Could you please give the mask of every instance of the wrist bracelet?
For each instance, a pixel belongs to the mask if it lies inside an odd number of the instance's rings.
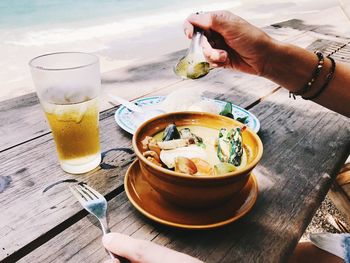
[[[312,96],[308,97],[301,97],[306,100],[311,100],[317,98],[326,88],[330,82],[333,78],[335,72],[336,64],[333,58],[329,56],[327,56],[331,61],[331,68],[329,72],[326,77],[326,79],[324,83],[320,89]]]
[[[289,97],[291,97],[291,96],[295,99],[296,99],[296,95],[302,95],[308,92],[313,84],[320,74],[324,64],[324,58],[323,54],[319,51],[315,51],[316,56],[317,54],[318,59],[318,63],[316,67],[310,80],[305,84],[303,88],[295,92],[289,92]]]

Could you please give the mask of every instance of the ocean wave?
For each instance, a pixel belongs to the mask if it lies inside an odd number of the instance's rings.
[[[51,44],[59,44],[80,41],[85,41],[90,39],[114,36],[122,37],[127,35],[129,37],[143,31],[171,25],[184,20],[189,14],[194,12],[193,8],[187,8],[179,10],[173,10],[156,14],[141,16],[108,23],[104,24],[77,28],[66,27],[41,30],[27,31],[17,35],[12,40],[10,35],[4,42],[6,44],[21,46],[39,46]],[[238,1],[224,2],[204,5],[199,7],[201,11],[217,10],[222,9],[230,9],[238,6],[242,3]]]

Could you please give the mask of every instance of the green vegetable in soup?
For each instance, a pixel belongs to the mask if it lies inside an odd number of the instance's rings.
[[[243,153],[242,136],[241,129],[238,127],[228,131],[224,128],[220,129],[219,134],[218,144],[217,151],[217,155],[220,161],[222,162],[226,162],[232,164],[238,167],[241,163]]]
[[[197,143],[196,144],[196,145],[204,149],[206,149],[206,146],[204,142],[199,142]]]
[[[214,166],[215,172],[216,175],[225,174],[236,170],[238,168],[232,164],[228,163],[224,162],[226,163],[219,163]]]

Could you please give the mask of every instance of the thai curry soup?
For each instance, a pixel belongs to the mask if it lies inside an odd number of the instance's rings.
[[[164,131],[158,133],[152,137],[148,136],[142,141],[144,151],[143,154],[148,160],[162,167],[178,172],[196,176],[205,175],[219,175],[234,171],[245,167],[248,163],[251,155],[249,147],[243,144],[242,137],[242,132],[244,132],[244,128],[234,127],[231,129],[216,129],[197,125],[177,126],[174,124],[169,124]]]

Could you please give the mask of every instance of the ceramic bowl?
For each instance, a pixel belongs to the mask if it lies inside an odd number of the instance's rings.
[[[222,116],[213,114],[196,112],[178,112],[174,113],[164,114],[151,119],[142,124],[135,132],[132,142],[134,150],[140,162],[141,173],[145,180],[164,198],[169,201],[178,205],[189,207],[207,207],[219,204],[232,197],[244,187],[248,180],[251,172],[258,163],[262,156],[263,146],[261,141],[257,134],[248,128],[243,133],[243,143],[250,148],[250,155],[247,166],[236,171],[221,175],[213,176],[193,176],[172,171],[154,164],[146,159],[142,154],[143,150],[141,141],[147,136],[153,136],[166,128],[168,124],[174,123],[178,126],[189,125],[195,125],[204,126],[217,129],[239,127],[243,126],[241,123],[229,118]]]

